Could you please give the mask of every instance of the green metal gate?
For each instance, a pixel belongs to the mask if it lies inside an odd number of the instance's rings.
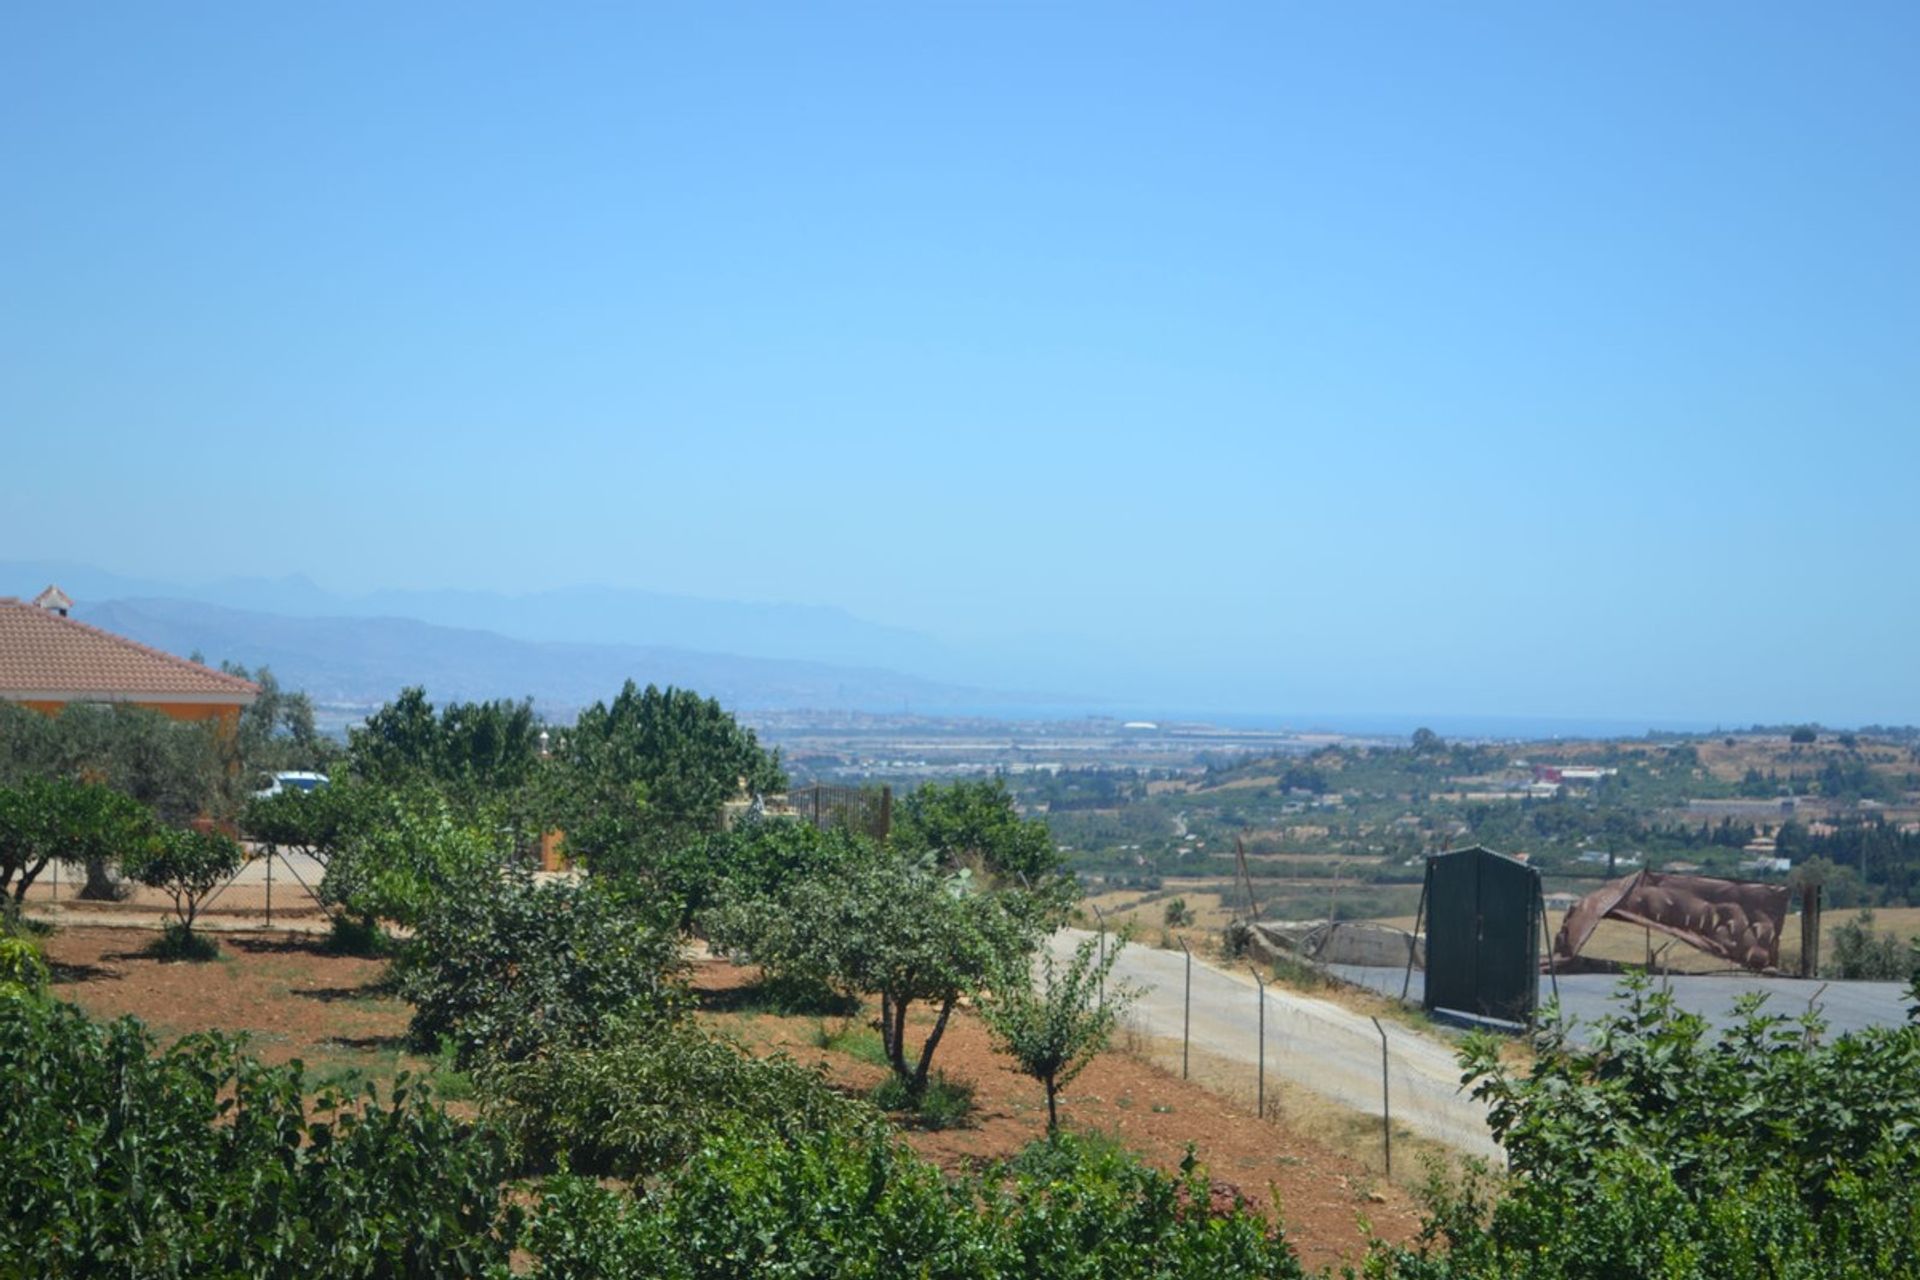
[[[1537,1005],[1542,901],[1539,871],[1522,862],[1479,847],[1429,857],[1423,899],[1427,930],[1424,1008],[1445,1010],[1514,1023],[1530,1023]]]

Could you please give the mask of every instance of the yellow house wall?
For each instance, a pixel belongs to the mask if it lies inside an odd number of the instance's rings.
[[[231,704],[156,702],[140,701],[115,705],[131,705],[159,712],[177,721],[190,722],[218,721],[223,731],[230,732],[236,729],[241,708]],[[25,701],[19,704],[48,715],[58,715],[71,703],[56,701]]]

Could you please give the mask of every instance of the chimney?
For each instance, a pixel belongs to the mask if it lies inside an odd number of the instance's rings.
[[[50,585],[31,601],[36,606],[47,610],[63,618],[68,616],[74,602],[56,585]]]

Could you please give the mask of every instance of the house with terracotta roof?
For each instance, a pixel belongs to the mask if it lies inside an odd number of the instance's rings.
[[[178,721],[216,721],[225,732],[236,728],[241,711],[258,697],[259,685],[82,623],[69,616],[73,601],[52,585],[31,602],[0,596],[0,698],[55,715],[72,703],[123,703],[156,710]]]

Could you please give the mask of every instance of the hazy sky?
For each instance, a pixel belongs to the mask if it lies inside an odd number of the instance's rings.
[[[1129,685],[1175,706],[1920,721],[1920,80],[1920,5],[1445,5],[5,5],[0,32],[0,556],[66,558],[171,578],[303,571],[334,587],[614,584],[716,596],[825,603],[1034,663],[1035,685]]]

